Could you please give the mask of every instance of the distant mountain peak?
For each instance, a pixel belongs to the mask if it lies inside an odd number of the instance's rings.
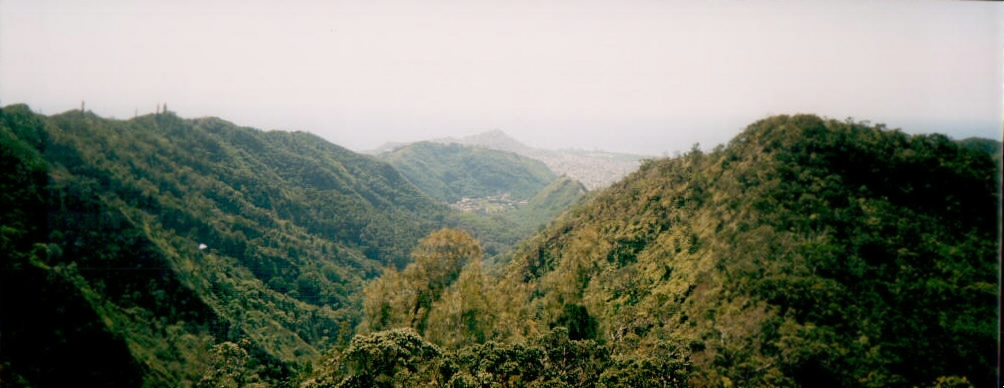
[[[444,144],[457,144],[480,147],[513,153],[541,161],[556,174],[565,174],[581,182],[590,190],[606,187],[617,180],[636,170],[644,157],[640,155],[620,154],[596,150],[586,151],[570,149],[554,150],[531,147],[517,140],[501,129],[492,129],[483,132],[458,138],[450,137],[435,139],[429,142]],[[365,152],[372,155],[378,155],[391,152],[405,145],[405,143],[388,143],[377,149]]]
[[[468,145],[473,145],[484,146],[489,148],[519,153],[524,153],[532,149],[531,148],[515,139],[500,129],[494,129],[458,139],[449,139],[453,142]]]
[[[581,182],[591,190],[604,187],[625,176],[636,169],[643,157],[637,155],[617,154],[600,151],[552,150],[531,147],[513,138],[499,128],[457,139],[453,138],[435,140],[442,143],[457,143],[465,145],[479,146],[514,153],[542,161],[553,171],[559,174],[566,174]]]

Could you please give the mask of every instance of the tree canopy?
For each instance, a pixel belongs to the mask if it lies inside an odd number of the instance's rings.
[[[978,139],[955,141],[941,135],[909,135],[882,126],[803,115],[770,117],[753,123],[727,144],[705,153],[697,147],[678,157],[648,160],[629,177],[586,198],[554,219],[546,220],[585,193],[580,183],[559,177],[520,209],[495,218],[462,214],[429,197],[389,164],[341,148],[304,133],[264,132],[212,118],[188,120],[167,112],[122,121],[76,111],[45,117],[17,104],[0,109],[0,349],[0,381],[17,386],[558,386],[982,386],[995,383],[999,277],[1000,143]],[[547,221],[538,233],[520,243],[520,236]],[[512,245],[512,255],[497,255]]]
[[[636,173],[570,210],[524,244],[501,274],[476,277],[465,300],[480,294],[489,302],[469,312],[468,320],[480,326],[465,339],[444,338],[437,329],[420,334],[442,348],[440,380],[458,385],[527,385],[556,380],[574,386],[838,386],[852,387],[986,385],[995,382],[999,172],[991,154],[938,135],[909,135],[880,126],[798,115],[770,117],[752,124],[728,144],[706,153],[695,148],[680,157],[646,161]],[[541,372],[541,364],[568,373],[555,380]],[[446,317],[447,304],[433,304],[429,316]],[[555,348],[575,361],[554,361]]]

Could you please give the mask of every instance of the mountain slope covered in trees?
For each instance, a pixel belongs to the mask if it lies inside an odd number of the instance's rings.
[[[398,147],[394,150],[379,154],[379,158],[388,162],[396,168],[410,181],[431,197],[444,202],[461,211],[458,223],[466,226],[481,243],[487,256],[494,261],[506,255],[521,241],[531,236],[561,212],[579,200],[587,191],[583,183],[565,176],[556,176],[542,162],[512,153],[478,146],[419,142]]]
[[[541,162],[511,153],[484,148],[457,144],[443,144],[427,142],[419,142],[404,146],[378,156],[395,167],[410,181],[432,197],[448,203],[460,201],[464,197],[486,197],[507,194],[514,200],[528,200],[557,178],[553,172]]]
[[[514,139],[502,131],[498,129],[457,139],[451,138],[434,140],[441,143],[456,143],[510,152],[541,161],[556,173],[568,176],[581,182],[590,190],[603,189],[637,169],[644,156],[600,151],[596,150],[591,151],[571,149],[552,150],[530,147]]]
[[[691,381],[703,386],[732,381],[747,385],[817,385],[821,379],[838,386],[877,386],[927,384],[942,376],[965,376],[979,385],[993,381],[996,279],[998,173],[988,153],[968,151],[940,135],[913,136],[854,123],[822,120],[813,116],[778,116],[755,123],[726,146],[706,155],[694,150],[684,158],[651,162],[554,228],[523,254],[512,275],[545,296],[533,299],[542,313],[557,316],[561,305],[582,305],[598,320],[597,336],[625,349],[644,348],[649,341],[679,339],[695,368]]]
[[[108,120],[77,110],[45,118],[18,104],[0,109],[2,137],[2,255],[2,381],[44,386],[89,382],[96,386],[176,386],[199,383],[219,385],[212,365],[226,365],[223,354],[243,354],[241,384],[288,381],[298,366],[308,365],[320,352],[350,338],[361,311],[359,294],[365,279],[378,274],[383,266],[403,267],[419,238],[449,222],[458,222],[448,208],[423,194],[386,163],[354,153],[304,133],[268,132],[244,128],[213,118],[186,120],[169,113],[143,116],[127,121]],[[95,347],[109,352],[106,362],[90,357]]]
[[[186,120],[167,112],[119,122],[76,111],[45,117],[19,105],[0,108],[0,380],[13,386],[463,386],[961,386],[995,383],[998,260],[999,142],[976,140],[954,142],[941,135],[908,135],[881,127],[804,115],[771,117],[754,123],[729,143],[705,154],[697,149],[678,158],[646,161],[636,173],[585,200],[522,243],[504,267],[488,268],[481,260],[517,243],[515,232],[556,203],[583,195],[584,187],[572,179],[559,179],[538,192],[525,206],[496,219],[459,214],[419,190],[390,165],[300,133],[264,132],[210,118]]]
[[[990,154],[962,146],[941,135],[907,135],[884,127],[798,115],[770,117],[752,124],[728,144],[705,153],[696,148],[679,158],[646,161],[640,170],[570,210],[523,246],[501,276],[485,275],[475,254],[457,255],[466,267],[454,266],[434,284],[412,274],[429,270],[417,261],[401,272],[391,270],[367,287],[362,330],[346,349],[329,357],[309,382],[315,386],[352,386],[356,384],[433,384],[525,386],[837,386],[841,387],[984,386],[995,384],[998,257],[999,172]],[[466,238],[456,237],[453,245],[466,248]],[[405,351],[414,358],[386,358]]]
[[[1002,161],[1002,143],[999,141],[990,139],[974,137],[972,137],[959,140],[955,142],[966,148],[990,154],[995,162],[999,165]]]

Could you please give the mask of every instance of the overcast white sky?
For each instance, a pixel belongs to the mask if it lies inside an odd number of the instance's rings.
[[[122,118],[152,112],[160,101],[183,117],[217,116],[236,123],[266,129],[305,130],[357,151],[376,147],[387,141],[410,141],[500,129],[530,145],[551,148],[601,149],[658,155],[688,148],[697,141],[707,148],[728,140],[752,121],[773,114],[800,112],[881,122],[913,133],[938,131],[956,137],[1001,137],[1004,39],[1004,6],[998,3],[898,1],[863,2],[667,1],[292,1],[0,0],[0,104],[25,103],[47,115],[78,108],[82,99],[97,114]]]

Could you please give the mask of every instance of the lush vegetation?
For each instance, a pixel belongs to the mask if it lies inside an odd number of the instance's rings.
[[[776,116],[756,122],[729,143],[705,154],[696,148],[682,157],[647,161],[635,173],[550,221],[551,216],[584,195],[581,183],[553,177],[530,194],[526,207],[490,216],[457,213],[416,187],[390,164],[356,154],[304,133],[264,132],[210,118],[186,120],[167,112],[118,122],[75,111],[45,118],[20,105],[0,110],[0,382],[15,386],[610,386],[983,386],[995,383],[999,215],[999,142],[971,139],[956,143],[940,135],[911,135],[851,121],[824,120],[814,116]],[[547,222],[537,235],[518,242]],[[499,254],[518,244],[514,254]]]
[[[617,181],[636,170],[645,156],[629,154],[614,153],[597,150],[588,150],[565,149],[555,150],[535,148],[523,144],[509,136],[501,130],[497,129],[457,139],[447,139],[442,141],[450,142],[514,153],[529,158],[541,161],[554,172],[561,175],[567,176],[580,182],[591,191],[604,188]]]
[[[962,386],[995,384],[999,173],[989,153],[961,146],[940,135],[911,136],[879,126],[800,115],[773,117],[754,123],[727,145],[705,154],[696,148],[679,158],[648,161],[639,171],[569,212],[525,244],[501,276],[484,275],[473,255],[456,256],[449,277],[415,277],[417,259],[402,272],[388,271],[366,289],[366,316],[358,336],[343,350],[328,355],[320,374],[309,382],[320,386],[401,385],[500,386]],[[452,244],[470,246],[468,238],[457,236]],[[449,278],[433,287],[425,281]]]
[[[444,202],[453,203],[465,197],[474,198],[508,194],[514,200],[529,200],[558,177],[542,162],[515,154],[486,148],[456,144],[443,144],[427,142],[420,142],[407,145],[380,155],[380,158],[390,163],[396,168],[410,181],[430,196]]]
[[[304,133],[264,132],[213,119],[184,120],[170,113],[144,116],[127,121],[107,120],[78,110],[50,117],[37,116],[24,106],[7,106],[0,113],[3,160],[2,193],[3,318],[3,381],[20,381],[25,385],[66,385],[57,382],[80,382],[78,375],[51,372],[71,364],[96,379],[92,385],[187,385],[207,379],[215,358],[211,345],[230,343],[248,355],[249,381],[287,382],[297,369],[317,358],[321,351],[349,340],[361,316],[361,292],[364,280],[380,273],[382,266],[403,267],[419,238],[449,222],[449,209],[427,197],[387,164],[351,152]],[[87,356],[94,348],[109,349],[109,365],[98,368],[99,359]],[[232,347],[220,347],[217,351],[232,355]]]
[[[560,177],[540,191],[525,204],[508,211],[486,214],[463,212],[455,215],[458,225],[467,225],[469,230],[481,243],[485,251],[487,264],[493,268],[498,261],[507,261],[512,254],[512,249],[522,241],[534,235],[564,210],[577,203],[587,195],[586,187],[578,181],[567,177]]]
[[[586,194],[586,189],[580,182],[565,176],[556,176],[542,162],[509,152],[490,149],[480,146],[418,142],[381,154],[379,158],[390,163],[422,191],[437,200],[454,205],[465,198],[470,202],[486,202],[488,206],[474,206],[475,210],[468,209],[451,215],[452,225],[464,225],[481,243],[489,259],[493,262],[503,258],[521,241],[531,236],[551,220]],[[490,206],[500,207],[495,211],[485,211]]]
[[[87,299],[68,278],[49,264],[50,258],[60,256],[58,247],[49,243],[47,199],[48,167],[40,152],[47,141],[41,120],[30,114],[18,114],[5,109],[0,115],[0,169],[3,173],[0,183],[0,317],[2,321],[0,340],[0,382],[15,386],[57,386],[79,384],[87,385],[136,386],[143,374],[125,346],[107,331]],[[93,349],[101,349],[104,359],[93,357]]]
[[[1000,166],[1002,159],[1002,143],[999,141],[982,138],[970,137],[956,142],[963,147],[977,151],[990,154],[995,162]]]

